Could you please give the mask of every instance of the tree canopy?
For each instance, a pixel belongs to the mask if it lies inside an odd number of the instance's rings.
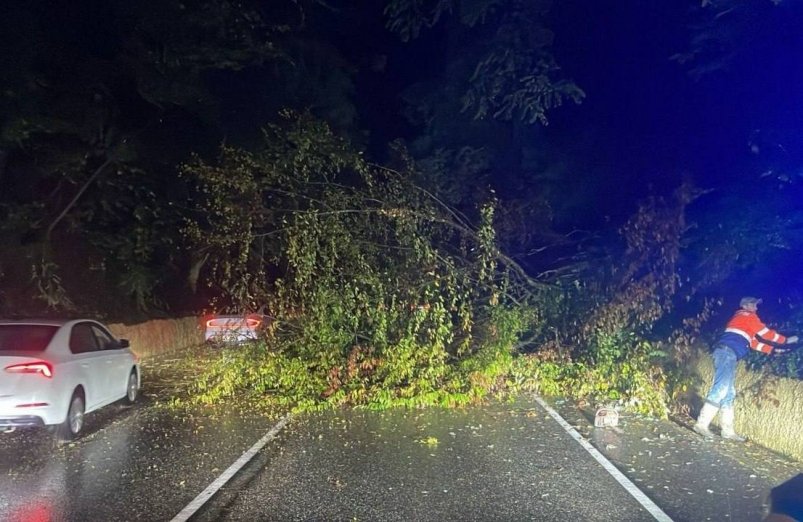
[[[660,388],[695,338],[710,332],[721,303],[745,293],[784,295],[774,311],[791,325],[799,321],[803,279],[795,268],[801,253],[801,159],[796,118],[798,76],[777,44],[800,39],[789,24],[803,13],[789,2],[694,2],[682,9],[668,5],[641,22],[645,7],[637,2],[617,7],[610,21],[612,42],[599,57],[586,47],[593,35],[571,32],[575,27],[609,33],[575,3],[514,0],[400,0],[347,2],[219,0],[139,2],[85,0],[60,4],[37,0],[0,6],[0,114],[0,313],[98,314],[130,319],[207,310],[268,311],[276,318],[266,372],[295,364],[298,378],[309,369],[309,389],[298,400],[326,397],[353,403],[460,400],[510,386],[531,386],[527,364],[592,394],[639,399],[647,410],[661,410],[666,400]],[[210,395],[233,391],[232,374],[223,369],[208,380]],[[657,72],[634,71],[662,52]],[[747,83],[755,68],[768,71],[767,77]],[[512,363],[512,351],[531,353],[531,358]]]

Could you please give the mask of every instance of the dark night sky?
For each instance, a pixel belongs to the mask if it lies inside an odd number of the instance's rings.
[[[733,52],[733,61],[698,78],[693,73],[693,64],[680,65],[672,56],[689,50],[698,0],[679,2],[624,0],[613,1],[555,0],[549,18],[555,37],[553,51],[566,76],[574,80],[588,95],[581,105],[568,102],[548,114],[549,126],[535,131],[536,139],[547,139],[547,161],[571,173],[565,190],[588,191],[586,214],[571,225],[587,226],[604,215],[620,221],[632,212],[635,201],[649,193],[667,194],[685,179],[707,188],[729,187],[738,179],[752,183],[772,162],[794,163],[803,149],[788,137],[802,134],[803,69],[799,65],[803,44],[803,31],[798,30],[803,19],[803,6],[789,0],[775,7],[769,0],[752,0],[755,18],[743,25],[738,15],[724,53]],[[398,93],[414,82],[440,75],[443,67],[437,50],[443,43],[439,27],[410,44],[400,45],[377,25],[369,25],[346,37],[344,46],[354,56],[369,60],[373,53],[388,53],[388,67],[381,76],[358,66],[357,91],[363,124],[371,128],[378,142],[417,132],[392,114],[400,108]],[[761,158],[750,152],[749,141],[754,130],[761,129],[765,137]]]
[[[555,2],[556,33],[555,52],[566,73],[580,84],[588,95],[582,105],[564,107],[552,113],[549,134],[561,146],[577,147],[577,154],[589,160],[589,167],[627,182],[633,190],[651,183],[662,189],[675,185],[684,175],[707,187],[756,174],[748,143],[752,129],[797,129],[802,124],[803,74],[800,59],[803,48],[803,33],[799,28],[801,9],[797,2],[785,2],[777,7],[771,6],[761,24],[738,35],[735,60],[727,68],[697,79],[670,57],[687,49],[691,38],[688,26],[690,8],[700,2],[601,2],[571,1]],[[797,154],[794,143],[783,143],[790,154]]]

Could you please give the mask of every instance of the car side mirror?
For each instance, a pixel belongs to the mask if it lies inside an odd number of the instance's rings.
[[[130,343],[128,339],[119,339],[118,344],[119,348],[128,348],[130,347]]]

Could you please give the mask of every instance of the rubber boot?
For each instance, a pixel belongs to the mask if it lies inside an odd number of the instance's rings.
[[[744,442],[747,440],[734,431],[734,409],[730,407],[721,409],[721,436],[725,439],[737,442]]]
[[[712,439],[714,436],[712,432],[708,428],[711,422],[716,415],[719,409],[718,407],[706,401],[703,406],[695,424],[692,429],[700,435],[707,439]]]

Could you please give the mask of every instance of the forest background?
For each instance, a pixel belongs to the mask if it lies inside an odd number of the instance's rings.
[[[460,404],[525,388],[616,402],[663,415],[689,387],[685,368],[695,344],[709,342],[744,294],[764,297],[763,319],[787,333],[799,333],[803,317],[803,273],[800,269],[803,69],[799,68],[803,7],[792,1],[612,2],[495,0],[273,1],[242,0],[82,1],[59,4],[38,0],[0,6],[0,305],[0,315],[91,315],[125,322],[214,311],[261,312],[273,317],[262,344],[220,358],[200,380],[202,401],[251,392],[302,408],[333,405]],[[801,376],[803,354],[749,360],[773,375]]]

